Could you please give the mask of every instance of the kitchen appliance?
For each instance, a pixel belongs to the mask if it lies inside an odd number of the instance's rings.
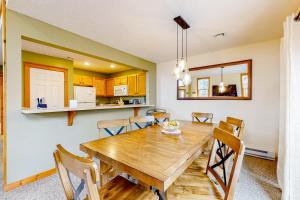
[[[128,86],[126,85],[121,85],[117,86],[114,86],[114,96],[128,96]]]
[[[78,86],[74,86],[74,99],[77,100],[78,104],[78,107],[81,108],[95,107],[96,105],[96,88],[94,87],[88,87]]]
[[[128,101],[130,102],[128,103],[133,104],[141,104],[141,100],[139,99],[132,99]]]

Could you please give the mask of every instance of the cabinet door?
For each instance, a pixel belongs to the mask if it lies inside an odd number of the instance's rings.
[[[114,96],[114,90],[115,80],[113,79],[107,79],[106,82],[106,89],[107,87],[106,91],[106,95],[109,96]]]
[[[94,86],[96,89],[96,96],[106,96],[106,80],[104,79],[99,78],[95,78],[94,81]]]
[[[139,96],[146,96],[146,75],[145,73],[141,73],[137,75],[137,92]]]
[[[128,78],[128,96],[135,96],[137,92],[137,75],[129,75]]]
[[[93,77],[89,76],[82,76],[82,85],[89,86],[93,86]]]
[[[73,79],[73,84],[77,85],[81,85],[82,82],[81,75],[74,74]]]
[[[128,77],[126,76],[122,76],[124,77],[120,77],[120,85],[127,85],[128,83]]]

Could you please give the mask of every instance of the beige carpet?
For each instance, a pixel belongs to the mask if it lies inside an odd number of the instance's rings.
[[[269,161],[252,157],[246,156],[244,160],[243,167],[240,177],[239,183],[236,191],[235,198],[237,200],[279,200],[281,196],[281,192],[278,188],[276,177],[276,163],[273,161]],[[1,186],[0,195],[0,200],[64,200],[65,198],[63,190],[60,184],[59,177],[56,175],[46,178],[37,182],[26,185],[9,192],[4,193],[2,187],[3,189],[3,183],[2,162],[3,156],[0,150],[0,165],[1,163],[0,172],[0,188]],[[2,145],[0,145],[0,146],[2,150]]]

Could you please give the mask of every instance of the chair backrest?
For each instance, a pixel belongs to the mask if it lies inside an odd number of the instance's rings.
[[[207,113],[193,112],[192,115],[192,119],[193,123],[196,119],[197,122],[204,122],[211,123],[213,118],[213,114],[211,113]]]
[[[169,121],[170,119],[170,113],[160,112],[154,112],[150,114],[154,117],[155,120],[155,123],[158,124],[162,122]]]
[[[229,200],[233,199],[235,187],[238,181],[239,174],[241,169],[243,159],[245,150],[245,147],[242,141],[237,137],[224,130],[215,127],[213,135],[214,139],[214,144],[211,150],[209,159],[207,167],[207,172],[210,172],[212,174],[223,190],[225,194],[225,200]],[[225,167],[227,161],[229,162],[233,162],[230,168]],[[222,174],[220,174],[219,166],[222,166],[222,171],[221,169]],[[229,159],[232,155],[234,159]],[[229,179],[227,178],[229,174]]]
[[[235,126],[236,135],[235,133],[235,135],[240,138],[242,138],[244,134],[244,121],[240,119],[231,117],[227,117],[226,120],[226,122]]]
[[[234,134],[234,126],[226,122],[222,121],[220,121],[219,126],[219,128],[228,132],[232,134]]]
[[[80,157],[73,154],[64,149],[61,145],[57,145],[57,150],[53,153],[57,169],[59,173],[60,179],[64,188],[65,193],[68,200],[75,200],[79,199],[79,195],[84,188],[84,183],[86,185],[88,196],[90,200],[101,200],[98,191],[97,184],[96,184],[99,180],[99,175],[96,164],[93,160],[86,158]],[[77,177],[81,179],[81,182],[77,189],[75,190],[71,180],[69,172],[70,172]]]
[[[130,117],[129,122],[130,120],[131,129],[133,129],[133,125],[135,125],[139,129],[146,128],[153,125],[155,120],[153,116],[137,116],[135,117]]]
[[[118,119],[116,120],[102,120],[97,122],[97,126],[99,130],[103,129],[105,132],[111,136],[117,135],[123,132],[127,132],[127,128],[129,125],[129,120],[127,119]],[[117,130],[113,131],[112,132],[112,128],[117,128]]]

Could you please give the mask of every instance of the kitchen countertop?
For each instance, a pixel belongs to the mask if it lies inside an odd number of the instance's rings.
[[[123,106],[117,105],[101,105],[93,107],[83,108],[71,108],[67,107],[55,109],[36,109],[26,108],[22,108],[21,112],[24,114],[32,114],[49,113],[62,112],[79,111],[98,110],[113,109],[117,109],[134,108],[151,107],[155,107],[155,105],[145,104],[134,104],[132,105],[121,105]]]

